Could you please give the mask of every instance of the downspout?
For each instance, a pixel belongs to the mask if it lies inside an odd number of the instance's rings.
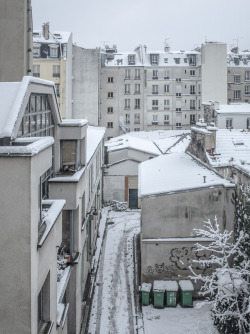
[[[27,58],[26,71],[27,71],[26,75],[32,76],[33,74],[33,28],[32,11],[31,0],[27,0]]]

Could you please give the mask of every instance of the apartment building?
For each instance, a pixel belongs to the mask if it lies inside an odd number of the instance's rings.
[[[250,101],[250,53],[248,50],[239,52],[238,48],[234,48],[227,56],[227,73],[228,95],[228,103],[242,102],[249,103]]]
[[[1,218],[0,256],[1,266],[0,285],[2,289],[2,297],[0,303],[0,313],[1,331],[5,333],[80,333],[84,295],[95,247],[99,223],[102,198],[102,180],[103,140],[105,129],[89,127],[87,120],[62,120],[58,107],[54,85],[52,82],[25,76],[21,82],[0,83],[0,93],[3,106],[1,114],[0,139],[1,189],[5,189],[5,193],[0,202]]]
[[[45,23],[42,28],[42,30],[33,30],[33,76],[49,80],[55,83],[56,93],[61,113],[63,118],[71,117],[72,113],[72,33],[58,31],[50,32],[49,23]]]

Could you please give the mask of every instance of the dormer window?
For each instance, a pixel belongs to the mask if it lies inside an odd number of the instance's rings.
[[[174,58],[174,60],[176,64],[180,64],[180,58]]]
[[[196,55],[195,54],[191,54],[190,56],[189,54],[189,65],[194,66],[196,66]]]
[[[50,52],[50,56],[51,58],[55,58],[58,57],[58,45],[54,44],[56,45],[51,45],[49,46]]]
[[[33,56],[36,57],[40,57],[40,44],[33,44]]]
[[[151,65],[158,65],[159,61],[159,55],[157,54],[151,54],[150,57],[151,61]]]
[[[135,55],[128,55],[128,64],[131,65],[135,65]]]

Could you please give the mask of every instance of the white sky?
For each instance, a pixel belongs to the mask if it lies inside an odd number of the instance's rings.
[[[168,42],[173,50],[187,50],[199,46],[206,41],[217,41],[237,45],[237,38],[240,50],[250,49],[250,40],[249,36],[250,26],[249,14],[250,10],[250,0],[244,0],[129,0],[123,1],[117,0],[32,0],[33,16],[33,23],[34,29],[41,29],[43,22],[50,22],[51,31],[57,30],[73,32],[73,42],[80,46],[87,48],[95,48],[106,44],[111,45],[116,44],[119,51],[131,51],[140,44],[146,44],[149,49],[163,50],[165,38],[169,38]]]

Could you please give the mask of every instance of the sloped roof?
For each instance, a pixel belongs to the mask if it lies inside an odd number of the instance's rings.
[[[190,190],[190,189],[205,188],[213,186],[217,186],[234,187],[234,184],[219,176],[186,153],[175,153],[163,155],[158,157],[144,162],[139,165],[139,197],[154,195],[158,195],[166,193]],[[204,175],[205,177],[205,183],[204,180]]]
[[[103,138],[105,133],[106,128],[100,127],[88,126],[87,131],[87,163],[89,162],[99,144]]]
[[[220,105],[219,109],[216,109],[216,112],[220,114],[249,114],[249,118],[250,116],[250,104],[246,103],[239,103],[239,104],[221,105]]]

